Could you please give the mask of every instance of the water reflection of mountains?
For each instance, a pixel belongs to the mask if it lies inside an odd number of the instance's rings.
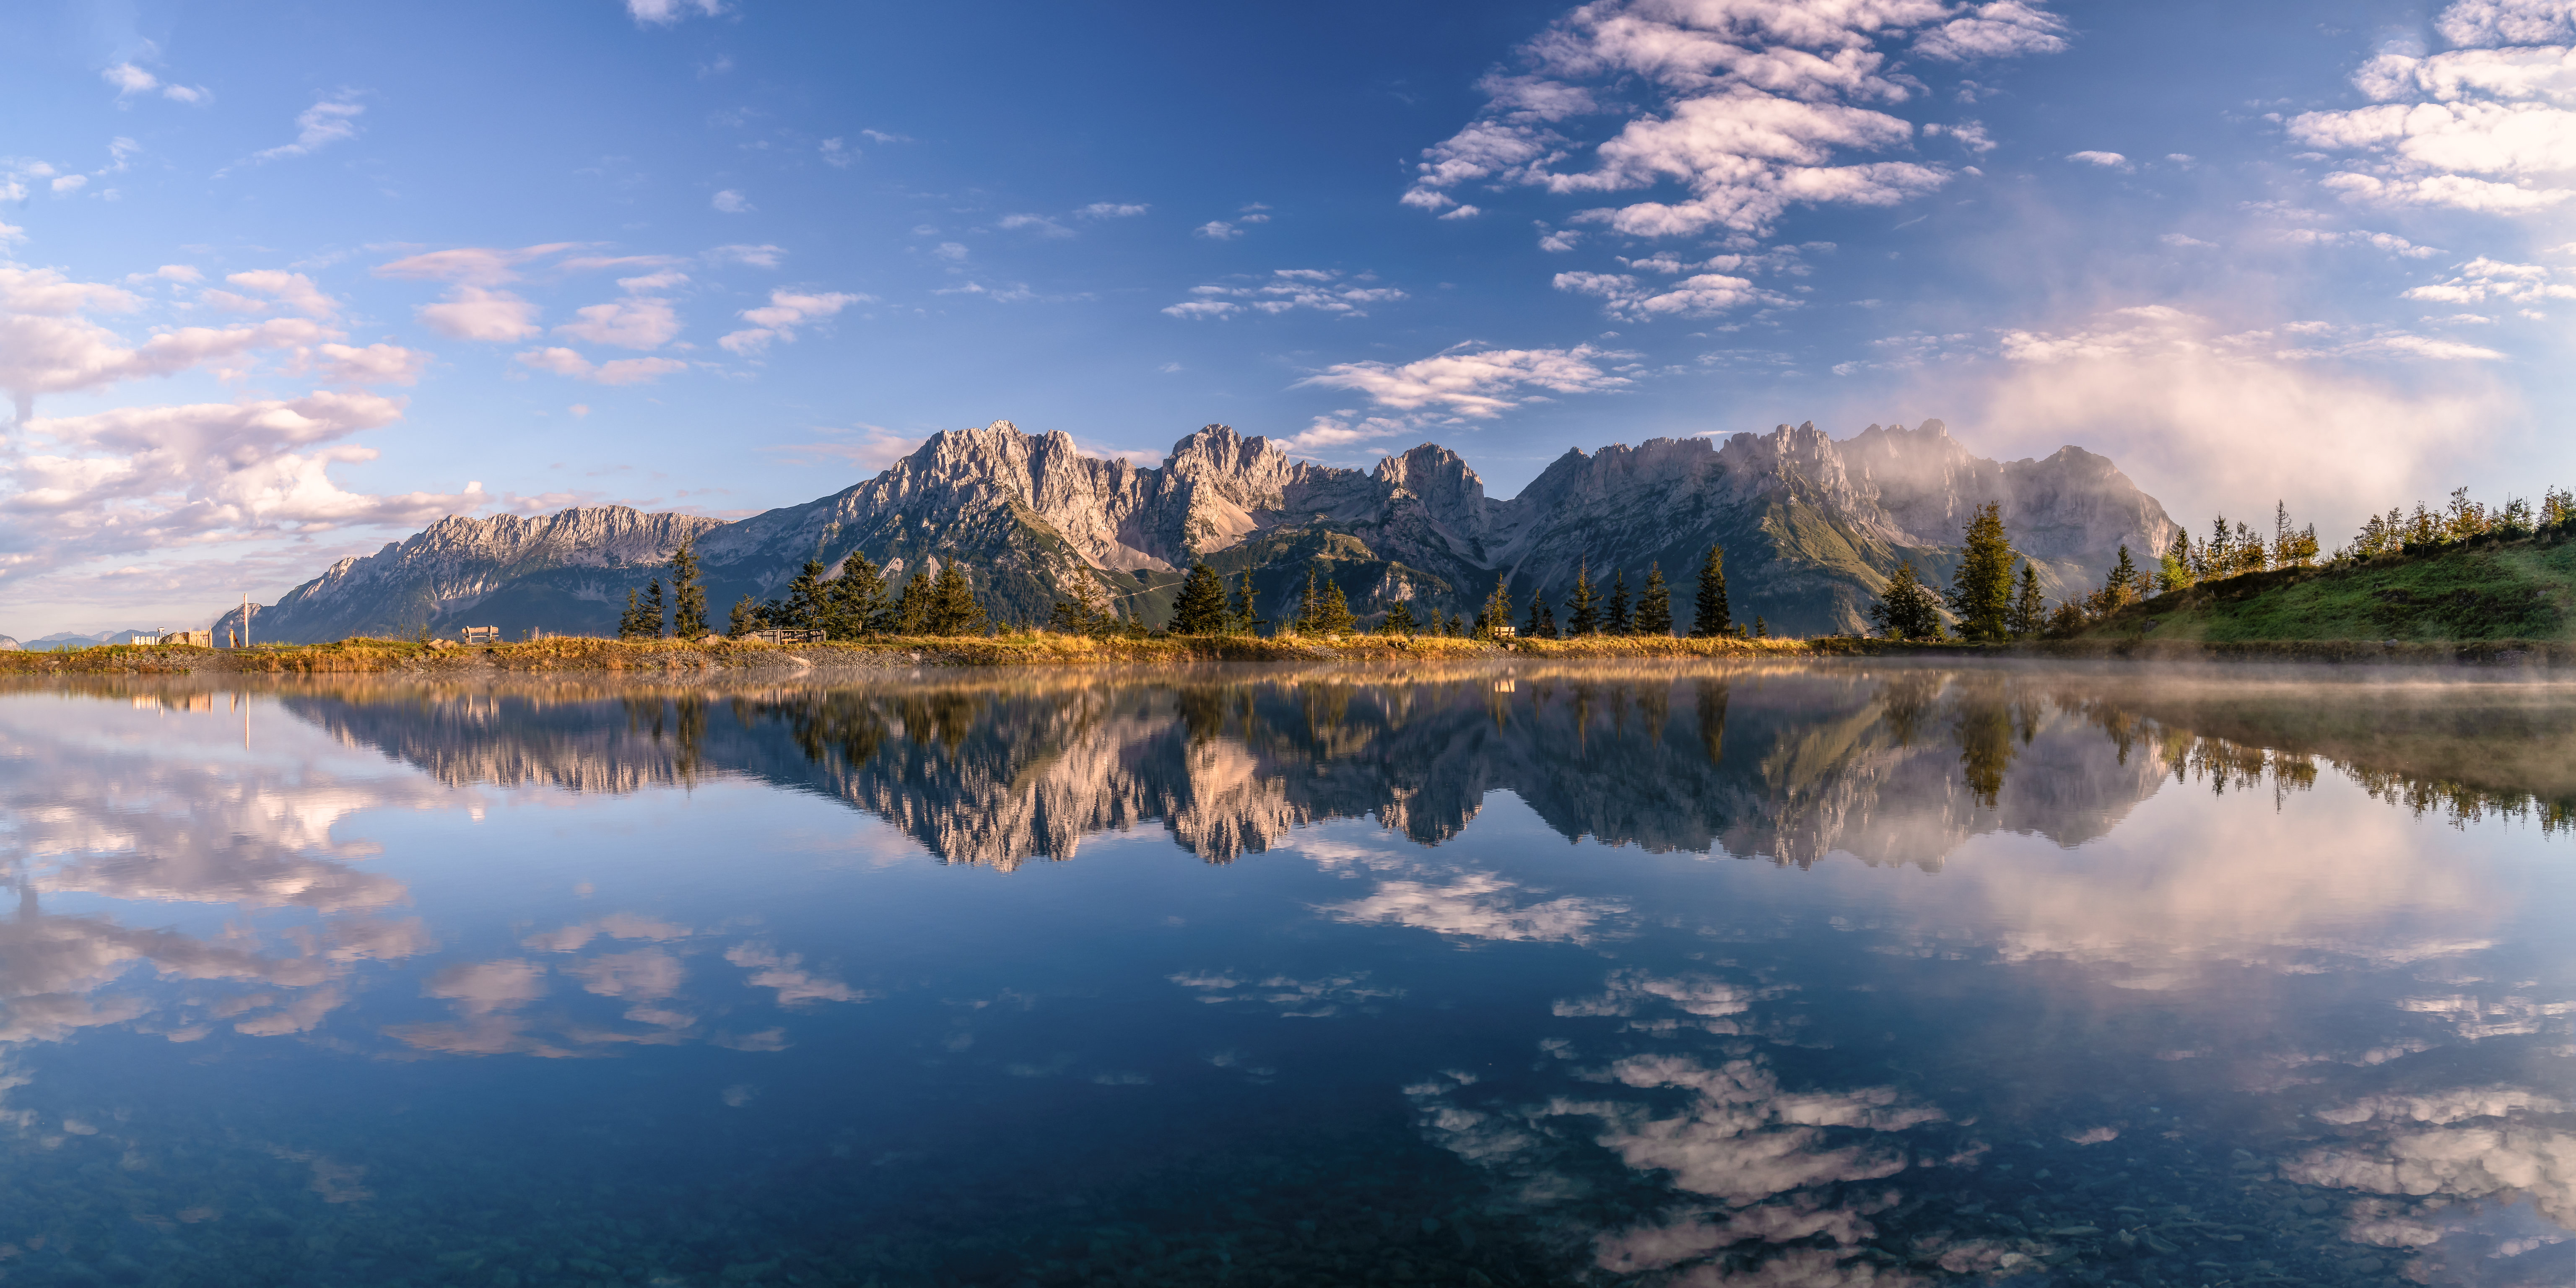
[[[2571,818],[2568,700],[2551,690],[2499,685],[2375,686],[2365,695],[2321,693],[2315,685],[2239,677],[2152,681],[2066,672],[1935,668],[1687,669],[1595,666],[1368,675],[1339,672],[1217,672],[1111,682],[1063,677],[984,677],[749,691],[659,688],[432,693],[316,691],[284,698],[288,709],[352,742],[376,747],[445,781],[614,793],[736,775],[825,795],[886,818],[945,861],[1012,867],[1028,857],[1071,858],[1085,835],[1161,822],[1181,845],[1216,863],[1268,847],[1310,821],[1368,816],[1426,846],[1455,837],[1494,790],[1510,791],[1560,834],[1649,849],[1719,852],[1805,866],[1828,854],[1931,868],[1973,834],[2010,830],[2073,845],[2104,833],[2167,782],[2221,790],[2301,791],[2329,766],[2398,805],[2462,816],[2527,811],[2553,830]]]

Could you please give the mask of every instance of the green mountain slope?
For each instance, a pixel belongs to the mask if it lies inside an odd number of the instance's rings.
[[[2346,568],[2292,569],[2253,574],[2169,593],[2129,606],[2085,632],[2084,638],[2206,642],[2380,640],[2419,642],[2515,639],[2560,640],[2576,637],[2576,540],[2558,536],[2383,560]]]

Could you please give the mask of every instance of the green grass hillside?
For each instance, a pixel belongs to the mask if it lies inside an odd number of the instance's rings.
[[[2243,576],[2166,593],[2127,607],[2083,632],[2084,639],[2227,643],[2267,641],[2395,640],[2407,642],[2506,640],[2566,640],[2576,636],[2576,541],[2560,537],[2448,549],[2431,555],[2385,558],[2346,568],[2286,569]]]

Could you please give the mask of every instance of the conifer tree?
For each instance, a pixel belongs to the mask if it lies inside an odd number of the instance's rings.
[[[632,639],[648,637],[643,621],[643,611],[638,591],[630,588],[625,609],[622,613],[617,626],[617,637],[621,639]],[[651,633],[658,636],[658,628]]]
[[[824,584],[820,616],[827,640],[853,639],[875,631],[885,616],[885,581],[879,568],[862,553],[854,550],[842,562],[840,576]]]
[[[916,570],[906,581],[902,590],[890,608],[887,633],[908,636],[918,636],[928,633],[931,618],[933,579]]]
[[[932,587],[926,613],[926,634],[945,637],[982,633],[987,623],[985,610],[973,595],[969,576],[962,562],[953,559],[943,563]]]
[[[1576,638],[1599,634],[1601,624],[1599,595],[1588,580],[1588,564],[1578,564],[1578,580],[1567,600],[1569,612],[1566,621],[1568,638]]]
[[[1723,547],[1712,545],[1699,574],[1694,618],[1691,635],[1697,638],[1719,638],[1732,633],[1732,621],[1723,566]]]
[[[1962,637],[1974,642],[1998,642],[2008,637],[2006,618],[2010,610],[2013,585],[2013,556],[1997,502],[1978,505],[1965,529],[1962,555],[1948,599],[1951,610],[1958,615]]]
[[[2197,582],[2192,548],[2188,531],[2178,528],[2174,543],[2161,557],[2156,587],[2160,591],[2173,591],[2187,588]]]
[[[1228,624],[1228,605],[1222,578],[1203,561],[1194,561],[1182,585],[1168,630],[1173,635],[1202,636],[1224,634]]]
[[[1512,599],[1508,591],[1505,574],[1498,573],[1494,587],[1486,599],[1475,622],[1475,635],[1480,638],[1493,638],[1498,628],[1510,626],[1513,609]]]
[[[1660,572],[1659,565],[1651,565],[1637,603],[1634,631],[1640,636],[1669,637],[1673,629],[1669,588]]]
[[[1053,603],[1049,624],[1051,629],[1078,636],[1101,637],[1110,634],[1117,626],[1117,619],[1102,595],[1097,582],[1089,575],[1080,575],[1071,583],[1069,596]]]
[[[674,635],[683,640],[696,640],[705,636],[709,630],[705,590],[698,580],[698,562],[694,553],[692,537],[683,540],[669,561],[675,610]]]
[[[1769,638],[1766,619],[1757,614],[1753,628],[1752,637],[1756,639],[1765,639]]]
[[[1336,581],[1328,575],[1321,580],[1321,600],[1313,612],[1310,624],[1317,633],[1333,635],[1351,633],[1357,621],[1349,608],[1345,593]]]
[[[1530,638],[1551,638],[1555,636],[1554,617],[1545,600],[1543,589],[1534,591],[1527,622],[1521,634]],[[1546,626],[1546,634],[1542,635],[1542,623]]]
[[[1258,594],[1253,582],[1253,572],[1248,568],[1241,573],[1239,592],[1229,607],[1229,633],[1256,636],[1262,623],[1255,612]]]
[[[825,567],[818,559],[808,559],[789,584],[786,597],[773,614],[781,628],[803,630],[824,630],[829,589],[823,579]]]
[[[1887,638],[1903,640],[1936,640],[1942,638],[1943,630],[1938,611],[1938,599],[1932,590],[1921,582],[1910,561],[1905,561],[1888,580],[1879,600],[1866,611],[1870,620]]]
[[[1553,639],[1560,638],[1559,624],[1552,608],[1541,600],[1539,606],[1540,610],[1537,633],[1540,638]]]
[[[1386,619],[1381,628],[1381,633],[1390,636],[1411,636],[1417,633],[1419,626],[1405,601],[1397,600],[1389,608]]]
[[[657,577],[649,581],[641,604],[637,637],[657,639],[662,638],[665,632],[666,614],[665,598],[661,580]]]
[[[2128,547],[2124,544],[2118,548],[2117,562],[2107,575],[2101,594],[2102,603],[2099,612],[2108,613],[2142,597],[2144,589],[2143,579],[2133,560]]]
[[[1623,570],[1614,573],[1614,584],[1605,605],[1604,630],[1612,636],[1626,636],[1632,633],[1633,625],[1630,613],[1630,598]]]
[[[2045,627],[2045,602],[2041,595],[2034,565],[2026,559],[2021,571],[2017,592],[2006,624],[2012,638],[2025,640],[2037,637]]]
[[[1300,634],[1314,632],[1317,610],[1320,602],[1318,580],[1314,566],[1310,563],[1307,568],[1304,593],[1299,603],[1298,612],[1290,623],[1291,631]]]
[[[732,608],[727,634],[732,638],[741,639],[760,629],[761,610],[749,594],[743,594]]]

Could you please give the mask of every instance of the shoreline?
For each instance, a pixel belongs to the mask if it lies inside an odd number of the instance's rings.
[[[0,676],[236,674],[251,675],[400,673],[455,676],[577,672],[671,673],[725,671],[775,678],[927,668],[1166,666],[1226,662],[1371,662],[1395,664],[1489,660],[1777,660],[1855,656],[2161,663],[2191,662],[2550,668],[2576,665],[2576,643],[2520,640],[2423,642],[2347,641],[2211,642],[2085,639],[1992,645],[1902,642],[1858,637],[1759,640],[1622,637],[1494,642],[1448,637],[1207,637],[1104,639],[1038,634],[963,638],[906,638],[800,645],[723,641],[711,644],[570,637],[486,646],[374,640],[222,650],[196,646],[110,645],[55,652],[0,650]]]

